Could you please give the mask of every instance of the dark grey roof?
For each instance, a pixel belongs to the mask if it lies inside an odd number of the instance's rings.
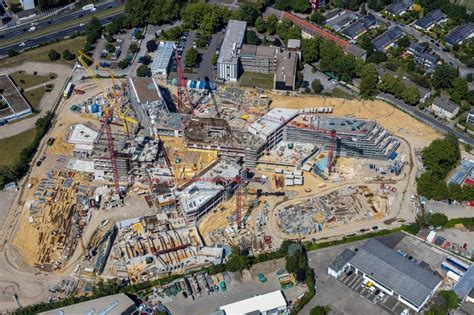
[[[474,285],[474,267],[471,266],[468,270],[461,278],[453,288],[454,292],[458,295],[458,297],[462,299],[469,294],[470,295],[473,289]]]
[[[421,306],[425,300],[440,283],[442,279],[431,272],[424,269],[413,262],[403,257],[378,241],[374,239],[369,239],[369,241],[359,249],[355,256],[350,260],[350,264],[362,271],[375,281],[393,290],[404,298],[417,306]]]
[[[368,14],[354,23],[345,28],[342,33],[349,37],[349,38],[353,39],[363,32],[365,31],[376,24],[376,20],[374,16],[372,14]]]
[[[427,13],[424,17],[420,19],[415,22],[415,25],[421,28],[426,29],[435,24],[446,18],[446,16],[440,9],[436,9],[438,10],[431,11]]]
[[[451,101],[445,98],[441,97],[437,97],[433,100],[433,104],[438,107],[443,109],[450,113],[455,113],[455,112],[459,107],[458,105]],[[446,240],[444,237],[438,236],[435,240],[435,244],[439,245],[443,244]]]
[[[425,52],[419,57],[422,58],[425,62],[436,63],[439,59],[436,55],[426,52]]]
[[[352,44],[350,44],[344,48],[344,51],[347,53],[352,55],[357,58],[361,58],[365,60],[366,54],[367,56],[367,51],[364,49]]]
[[[421,55],[426,50],[426,46],[420,44],[415,42],[412,42],[407,49],[412,53],[415,55]]]
[[[452,46],[453,46],[462,42],[466,39],[472,34],[474,33],[474,23],[467,23],[469,24],[464,24],[457,27],[452,30],[449,34],[444,37],[445,41]]]
[[[338,8],[333,10],[328,12],[328,13],[324,15],[326,20],[327,21],[332,19],[338,16],[343,13],[344,10],[342,8]]]
[[[398,39],[403,36],[403,31],[397,26],[390,28],[380,35],[371,41],[374,47],[374,48],[380,51],[384,51],[384,48],[389,45],[393,43]]]
[[[329,268],[337,272],[342,269],[351,258],[356,254],[355,252],[351,250],[346,248],[343,252],[336,257],[329,266]]]
[[[397,3],[392,3],[385,8],[386,11],[394,15],[399,15],[402,11],[406,11],[407,8],[403,5],[404,4],[399,2]]]

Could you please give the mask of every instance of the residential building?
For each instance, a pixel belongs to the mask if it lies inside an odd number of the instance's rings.
[[[331,21],[341,15],[345,14],[345,10],[341,8],[337,8],[333,10],[328,12],[325,15],[324,14],[326,23]]]
[[[436,25],[443,23],[447,21],[447,17],[440,9],[436,9],[438,10],[431,11],[426,14],[423,18],[419,19],[413,24],[415,28],[422,30],[428,31],[429,30]]]
[[[474,35],[474,23],[468,23],[456,27],[447,35],[444,38],[447,45],[451,46],[458,45],[462,44],[465,40],[472,38]]]
[[[375,49],[381,52],[386,52],[389,48],[394,47],[396,47],[396,43],[398,39],[402,37],[404,34],[402,30],[402,29],[397,26],[390,28],[380,35],[371,41],[371,42]]]
[[[32,113],[32,109],[26,100],[20,92],[14,83],[7,74],[2,74],[4,75],[0,75],[0,123],[4,123],[18,119],[26,116]]]
[[[332,18],[330,20],[326,20],[325,24],[335,31],[338,32],[351,24],[351,23],[360,18],[360,16],[357,12],[348,10],[342,10],[342,12],[341,13],[336,15]]]
[[[245,21],[229,20],[224,39],[222,43],[217,65],[218,65],[218,77],[220,80],[236,82],[240,74],[240,67],[238,55],[244,41],[246,32],[247,24]]]
[[[473,287],[474,289],[474,268],[472,265],[464,274],[456,284],[453,289],[453,290],[461,300],[466,300],[472,303],[474,302]]]
[[[444,117],[449,119],[453,119],[457,114],[459,111],[459,106],[453,102],[445,98],[441,97],[436,97],[433,101],[433,102],[431,106],[432,111],[436,113],[439,116]]]
[[[420,65],[424,67],[429,71],[427,72],[431,72],[438,63],[440,59],[439,58],[439,57],[427,51],[427,47],[428,46],[417,43],[411,43],[407,49],[406,48],[406,53],[413,55],[415,62]]]
[[[244,71],[254,72],[267,74],[274,73],[276,69],[277,59],[277,55],[279,51],[278,47],[257,46],[255,45],[243,44],[239,54],[241,66]]]
[[[298,56],[297,52],[291,51],[284,51],[279,53],[277,57],[277,61],[276,70],[274,76],[274,89],[281,90],[294,90],[296,83],[296,77],[298,60]]]
[[[355,40],[369,30],[377,26],[377,22],[375,18],[376,17],[371,14],[367,14],[367,15],[358,20],[347,27],[341,33],[352,40]]]
[[[426,303],[437,290],[443,281],[439,276],[402,256],[376,239],[369,239],[369,241],[359,248],[353,255],[346,254],[342,257],[338,256],[335,261],[330,265],[337,270],[328,269],[329,274],[334,275],[340,274],[341,271],[351,270],[356,274],[371,282],[377,289],[395,298],[400,302],[416,312],[420,312]],[[345,264],[342,263],[347,260]]]
[[[287,50],[292,51],[300,51],[301,47],[301,41],[298,39],[289,39],[288,42],[287,46]]]
[[[407,13],[407,12],[413,4],[413,0],[403,0],[401,1],[397,1],[386,6],[385,11],[386,12],[394,16],[401,16]]]
[[[111,295],[96,299],[87,301],[80,303],[71,305],[40,313],[40,315],[55,315],[60,314],[64,315],[87,314],[92,314],[92,313],[113,315],[130,314],[137,310],[134,301],[127,296],[127,295],[123,293],[118,293],[120,294]]]
[[[281,291],[276,291],[261,295],[257,295],[250,298],[226,305],[220,307],[220,310],[224,311],[227,315],[238,314],[255,314],[253,315],[262,314],[283,314],[287,309],[287,303],[285,297]]]
[[[309,22],[294,15],[285,11],[281,16],[281,20],[285,19],[289,19],[292,23],[300,27],[303,37],[312,38],[317,36],[322,38],[333,42],[340,47],[347,53],[352,55],[357,58],[365,60],[367,53],[365,50],[355,45],[350,44],[348,41],[341,38],[332,33],[327,30]]]
[[[26,10],[35,9],[35,5],[34,0],[20,0],[20,4],[21,4],[24,10]]]
[[[165,78],[167,77],[173,56],[175,47],[173,42],[160,42],[157,49],[152,63],[150,68],[153,75],[156,75]]]
[[[467,115],[466,122],[471,125],[474,125],[474,110],[471,110]]]

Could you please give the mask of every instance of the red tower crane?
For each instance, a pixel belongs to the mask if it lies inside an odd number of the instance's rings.
[[[193,110],[193,107],[191,99],[184,78],[183,73],[183,69],[181,63],[180,57],[176,48],[175,47],[174,51],[177,70],[177,91],[178,101],[177,106],[178,112],[183,113],[185,112],[185,107],[183,103],[183,90],[186,97],[189,103],[189,107],[192,114]]]

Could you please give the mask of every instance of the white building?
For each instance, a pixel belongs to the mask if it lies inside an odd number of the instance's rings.
[[[450,119],[452,119],[458,114],[459,110],[459,106],[453,102],[445,98],[441,97],[436,97],[433,101],[432,105],[431,106],[432,111],[436,113],[439,116],[444,117]]]
[[[287,310],[287,304],[286,300],[281,291],[276,291],[262,295],[255,296],[251,298],[239,301],[231,304],[225,305],[220,307],[220,310],[224,311],[226,315],[233,315],[256,314],[260,314],[264,315],[277,314],[282,313]]]
[[[395,298],[402,303],[416,312],[420,312],[431,297],[438,289],[442,283],[442,279],[434,273],[407,259],[375,239],[370,239],[367,243],[360,247],[358,251],[351,254],[344,252],[335,259],[328,269],[328,274],[337,277],[345,271],[352,270],[355,274],[372,283],[374,287],[387,294]]]
[[[32,113],[32,110],[30,106],[8,75],[4,74],[0,76],[0,124],[15,120],[26,116]]]
[[[35,5],[34,0],[20,0],[20,2],[24,10],[28,10],[36,8],[35,7]]]
[[[175,47],[173,42],[160,42],[156,51],[153,61],[151,65],[151,70],[152,74],[162,77],[166,77],[168,74]]]
[[[217,62],[218,68],[218,78],[221,80],[236,82],[240,74],[240,70],[238,53],[244,41],[247,24],[245,21],[229,20],[224,39],[221,46],[219,57]]]

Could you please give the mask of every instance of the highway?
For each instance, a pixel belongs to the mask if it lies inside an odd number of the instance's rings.
[[[96,3],[96,11],[85,11],[81,10],[72,12],[68,14],[56,16],[52,18],[46,19],[36,25],[36,31],[28,32],[29,26],[28,24],[22,27],[11,30],[0,32],[0,38],[3,38],[0,42],[0,56],[6,56],[9,49],[13,49],[19,51],[27,48],[31,48],[40,44],[57,39],[61,39],[77,32],[81,32],[85,30],[86,26],[81,26],[79,21],[76,25],[65,25],[65,27],[59,30],[53,26],[76,20],[102,12],[113,8],[120,5],[115,2]],[[115,12],[107,16],[99,19],[102,24],[106,24],[115,17],[123,15],[124,12]],[[18,45],[22,41],[26,44],[22,48]],[[39,32],[43,33],[39,36],[34,36]],[[29,35],[29,39],[21,39],[24,37]],[[12,41],[11,38],[18,38],[18,40]],[[51,28],[51,32],[48,32],[48,28]],[[7,42],[7,44],[3,44],[2,41]]]
[[[448,126],[442,122],[437,120],[429,114],[419,110],[416,106],[411,106],[397,99],[393,96],[389,94],[381,93],[376,97],[393,105],[403,111],[408,113],[423,122],[445,133],[450,133],[454,134],[457,138],[463,142],[474,146],[474,139],[463,133],[455,129]]]

